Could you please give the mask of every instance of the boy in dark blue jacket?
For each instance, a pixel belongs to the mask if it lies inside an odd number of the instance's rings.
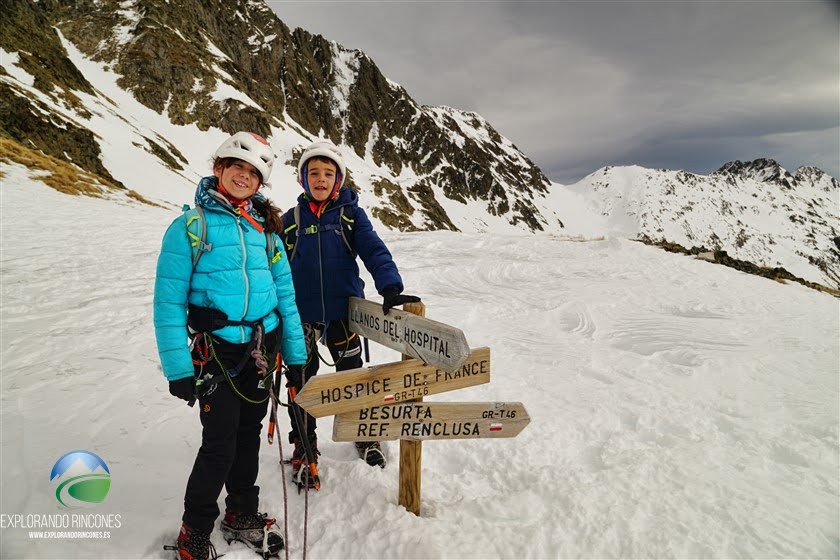
[[[319,338],[325,342],[337,371],[362,367],[360,337],[348,329],[349,296],[365,297],[356,259],[357,254],[374,279],[376,290],[383,298],[383,311],[387,314],[391,307],[421,300],[417,296],[402,295],[403,283],[389,250],[374,230],[364,210],[358,207],[358,194],[342,185],[347,170],[337,146],[328,141],[319,141],[306,148],[299,161],[298,176],[304,191],[298,198],[298,205],[284,214],[283,242],[290,259],[298,309],[305,333],[309,358],[305,366],[290,366],[287,382],[297,393],[309,378],[318,373],[319,359],[316,345]],[[295,446],[292,460],[293,470],[297,476],[306,461],[301,440],[305,434],[317,455],[316,422],[314,417],[305,415],[304,426],[297,426],[290,408],[292,423],[290,441]],[[361,442],[356,444],[361,456],[371,465],[385,466],[385,459],[378,442]]]

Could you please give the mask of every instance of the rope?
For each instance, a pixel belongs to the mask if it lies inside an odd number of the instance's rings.
[[[311,347],[315,350],[315,352],[322,363],[328,367],[337,367],[341,362],[352,338],[352,337],[357,335],[351,331],[348,331],[347,327],[343,321],[339,321],[344,332],[344,337],[345,349],[339,353],[339,358],[333,363],[328,362],[320,353],[317,343],[313,340]],[[315,329],[310,327],[310,334],[314,336]],[[329,325],[325,325],[324,332],[324,336],[326,339],[326,330]]]
[[[223,373],[226,380],[234,393],[245,401],[254,404],[261,404],[270,398],[270,392],[264,399],[258,400],[251,399],[242,394],[237,388],[227,369],[222,363],[215,351],[213,337],[203,333],[207,341],[208,347],[213,358]],[[253,329],[256,334],[259,329],[259,335],[260,343],[251,351],[251,356],[259,355],[262,363],[267,371],[267,362],[263,353],[261,345],[262,337],[261,326],[259,325]],[[256,366],[262,371],[264,371],[258,361]]]
[[[282,437],[278,443],[278,448],[280,457],[281,469],[281,479],[283,487],[284,527],[285,548],[286,560],[289,560],[288,521],[288,496],[286,484],[285,467],[285,462],[282,450]],[[307,484],[304,499],[304,519],[302,560],[306,560],[307,553],[308,531],[308,500],[309,488]],[[286,404],[279,400],[274,390],[274,384],[272,383],[269,388],[269,396],[276,405],[283,406],[293,406],[293,403]],[[283,365],[282,368],[277,368],[276,375],[283,375],[282,369],[288,370],[287,366]],[[300,426],[298,432],[303,432],[303,437],[307,437],[305,425],[301,430]],[[303,465],[300,470],[309,469],[308,465]]]
[[[254,358],[256,367],[264,377],[268,372],[268,364],[265,356],[262,352],[263,338],[263,328],[262,324],[257,324],[253,330],[252,338],[254,342],[254,347],[251,351],[250,355]]]
[[[302,560],[306,560],[308,537],[308,511],[309,505],[308,501],[309,489],[309,481],[313,476],[310,471],[310,465],[302,465],[298,475],[306,477],[298,480],[305,480],[304,513],[303,541]],[[297,411],[299,413],[296,417],[303,421],[298,421],[298,436],[301,438],[308,438],[307,424],[308,420],[306,413],[297,405],[291,401],[293,395],[290,392],[290,401],[288,406],[293,407],[298,406]],[[306,369],[303,367],[301,383],[305,385],[306,379]],[[294,386],[289,390],[294,392]]]
[[[305,489],[304,506],[304,520],[303,543],[303,547],[302,560],[306,560],[307,547],[308,527],[308,499],[309,489],[307,484],[307,488]]]
[[[288,497],[287,492],[285,470],[283,452],[282,438],[278,439],[278,449],[281,468],[281,479],[283,490],[284,535],[285,546],[284,547],[286,560],[289,560],[288,519]],[[279,402],[274,390],[274,383],[272,382],[269,388],[269,395],[272,400],[272,406],[276,408]],[[282,375],[278,367],[276,375]]]

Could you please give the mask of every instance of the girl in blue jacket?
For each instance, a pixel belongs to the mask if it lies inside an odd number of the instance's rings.
[[[176,546],[181,558],[202,559],[210,555],[210,536],[219,512],[217,501],[223,486],[227,489],[225,516],[220,526],[226,540],[239,540],[262,553],[276,553],[284,545],[274,520],[258,512],[259,488],[256,484],[261,425],[267,409],[268,391],[280,352],[287,365],[306,364],[307,353],[289,265],[277,237],[283,228],[279,210],[257,191],[270,175],[275,157],[265,139],[252,133],[240,132],[227,139],[215,152],[213,175],[200,180],[194,201],[202,212],[188,211],[173,221],[164,236],[158,261],[154,298],[154,324],[159,355],[170,393],[192,404],[198,399],[203,438],[185,492],[183,522]],[[192,247],[203,242],[202,250]]]
[[[284,214],[283,242],[290,258],[297,298],[297,304],[306,335],[310,358],[304,367],[289,367],[286,384],[297,393],[309,378],[317,374],[319,365],[316,342],[319,338],[326,343],[337,371],[362,367],[361,344],[358,336],[348,328],[349,296],[364,297],[363,283],[359,275],[358,256],[372,276],[378,293],[384,297],[383,309],[386,314],[391,307],[405,303],[421,301],[417,296],[402,295],[403,283],[389,250],[373,228],[363,209],[358,206],[358,195],[342,185],[347,169],[338,148],[332,142],[321,140],[308,147],[301,156],[298,166],[299,181],[304,191],[298,198],[298,205]],[[314,416],[305,415],[305,426],[297,426],[291,410],[292,430],[289,437],[294,446],[292,466],[300,485],[308,482],[300,480],[301,466],[304,460],[301,439],[306,436],[313,448],[317,450],[316,423]],[[385,466],[385,459],[378,442],[359,442],[357,447],[361,456],[371,465]]]

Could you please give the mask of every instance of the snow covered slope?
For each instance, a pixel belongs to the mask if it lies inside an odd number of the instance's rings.
[[[555,234],[524,235],[433,232],[383,233],[406,281],[407,292],[423,296],[429,317],[463,329],[471,346],[491,347],[491,383],[427,398],[431,401],[523,401],[533,421],[515,440],[426,441],[423,448],[422,516],[416,518],[397,505],[398,444],[386,443],[387,469],[371,469],[358,459],[351,444],[330,442],[331,418],[320,423],[322,490],[309,495],[308,558],[324,558],[836,558],[840,554],[838,472],[840,330],[837,299],[796,284],[784,285],[605,234],[599,241],[580,242]],[[54,462],[70,449],[89,449],[108,463],[112,486],[106,501],[85,513],[121,516],[107,539],[39,539],[26,528],[5,526],[0,534],[1,558],[165,558],[161,545],[174,540],[180,523],[184,486],[201,438],[198,412],[168,394],[155,349],[151,312],[153,277],[161,236],[178,210],[64,195],[46,187],[21,166],[4,164],[0,204],[0,323],[2,359],[0,378],[0,509],[4,515],[72,514],[57,505],[48,479]],[[283,519],[283,491],[276,443],[261,450],[261,507]],[[288,494],[291,558],[301,558],[304,495]],[[257,558],[240,544],[228,546],[216,531],[212,541],[226,560]],[[371,343],[373,363],[397,360],[396,353]],[[280,433],[289,428],[281,416]]]

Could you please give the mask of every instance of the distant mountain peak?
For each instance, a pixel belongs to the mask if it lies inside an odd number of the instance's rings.
[[[712,174],[715,175],[730,175],[746,179],[750,179],[766,183],[774,183],[789,188],[794,188],[798,183],[797,179],[773,159],[764,158],[760,158],[752,161],[742,162],[739,160],[732,161],[725,164]]]
[[[815,166],[802,166],[797,169],[795,176],[798,182],[809,182],[818,185],[822,185],[824,191],[833,191],[840,190],[840,182],[821,169]]]

